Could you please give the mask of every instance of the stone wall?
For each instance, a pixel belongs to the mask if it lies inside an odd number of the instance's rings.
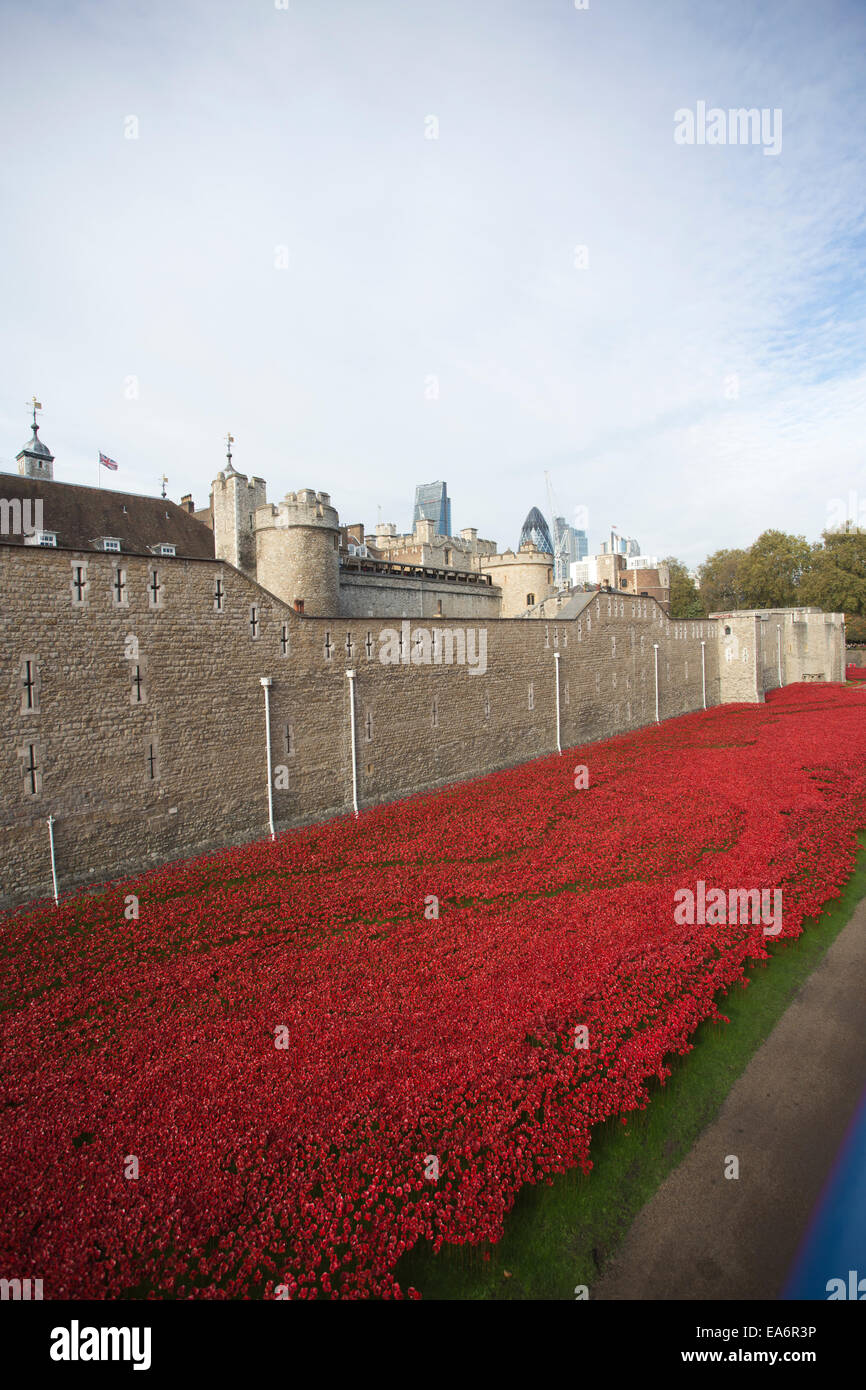
[[[383,617],[458,618],[488,621],[499,617],[503,594],[497,586],[442,578],[420,578],[357,572],[344,568],[340,570],[339,614],[349,617],[366,617],[372,614]]]
[[[263,676],[271,678],[272,765],[286,770],[274,784],[274,814],[278,829],[352,810],[349,668],[355,671],[359,798],[361,807],[547,755],[556,749],[556,673],[558,665],[563,749],[653,722],[655,715],[655,647],[657,643],[661,719],[702,708],[704,673],[708,706],[727,698],[758,699],[755,677],[725,661],[719,622],[672,623],[654,600],[599,593],[576,619],[482,621],[303,617],[225,562],[135,557],[0,545],[3,739],[0,757],[0,901],[4,904],[51,892],[47,816],[53,815],[60,890],[268,833]],[[828,622],[822,614],[807,623],[803,663],[826,659]],[[754,651],[755,615],[731,619]]]

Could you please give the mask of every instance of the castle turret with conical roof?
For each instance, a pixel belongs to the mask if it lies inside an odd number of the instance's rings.
[[[42,408],[34,397],[32,404],[33,415],[32,430],[32,437],[22,448],[16,457],[18,471],[21,476],[43,480],[53,480],[53,467],[54,457],[44,443],[39,439],[36,412]]]

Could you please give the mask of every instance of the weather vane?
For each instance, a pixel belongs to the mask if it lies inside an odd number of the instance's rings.
[[[166,475],[162,475],[160,480],[162,484],[162,490],[161,495],[164,500],[167,496],[166,489],[166,485],[168,480]]]
[[[234,441],[234,437],[228,432],[226,436],[227,454],[227,458],[229,469],[232,469],[232,457],[231,446]]]
[[[37,411],[42,411],[42,406],[40,402],[39,403],[34,395],[28,405],[28,406],[32,407],[33,415],[33,426],[34,430],[38,429],[36,415]]]

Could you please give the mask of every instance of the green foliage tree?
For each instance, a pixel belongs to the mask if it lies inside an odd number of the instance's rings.
[[[813,558],[813,549],[803,536],[792,536],[774,529],[763,532],[748,550],[739,572],[744,603],[747,608],[778,608],[791,607],[803,602],[801,587],[804,575],[809,571]]]
[[[801,602],[830,611],[845,612],[847,621],[847,635],[854,640],[863,640],[861,635],[866,628],[866,530],[861,529],[823,531],[822,541],[813,548],[810,570],[804,578],[801,590]]]
[[[668,567],[670,579],[670,617],[675,620],[697,619],[706,616],[701,594],[683,562],[671,556],[662,561]]]
[[[743,581],[741,573],[747,553],[744,549],[723,549],[713,553],[699,568],[700,594],[706,613],[731,610],[745,606]]]

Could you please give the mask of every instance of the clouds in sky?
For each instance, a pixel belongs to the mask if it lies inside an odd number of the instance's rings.
[[[562,512],[588,507],[593,548],[613,522],[652,553],[675,553],[693,564],[719,545],[745,544],[770,525],[817,537],[834,497],[866,491],[863,93],[866,89],[866,11],[857,3],[698,3],[595,0],[582,12],[567,0],[289,1],[286,11],[268,3],[4,4],[0,108],[4,137],[1,237],[4,311],[0,465],[8,469],[27,433],[24,402],[37,391],[59,479],[95,483],[100,447],[122,464],[110,485],[152,493],[165,471],[172,497],[191,490],[202,505],[232,429],[237,468],[266,477],[272,500],[301,485],[327,489],[345,521],[386,519],[408,528],[415,483],[446,478],[455,522],[512,546],[530,505],[546,506],[543,471],[550,470]],[[697,105],[782,109],[782,153],[767,157],[760,146],[678,146],[673,113]]]

